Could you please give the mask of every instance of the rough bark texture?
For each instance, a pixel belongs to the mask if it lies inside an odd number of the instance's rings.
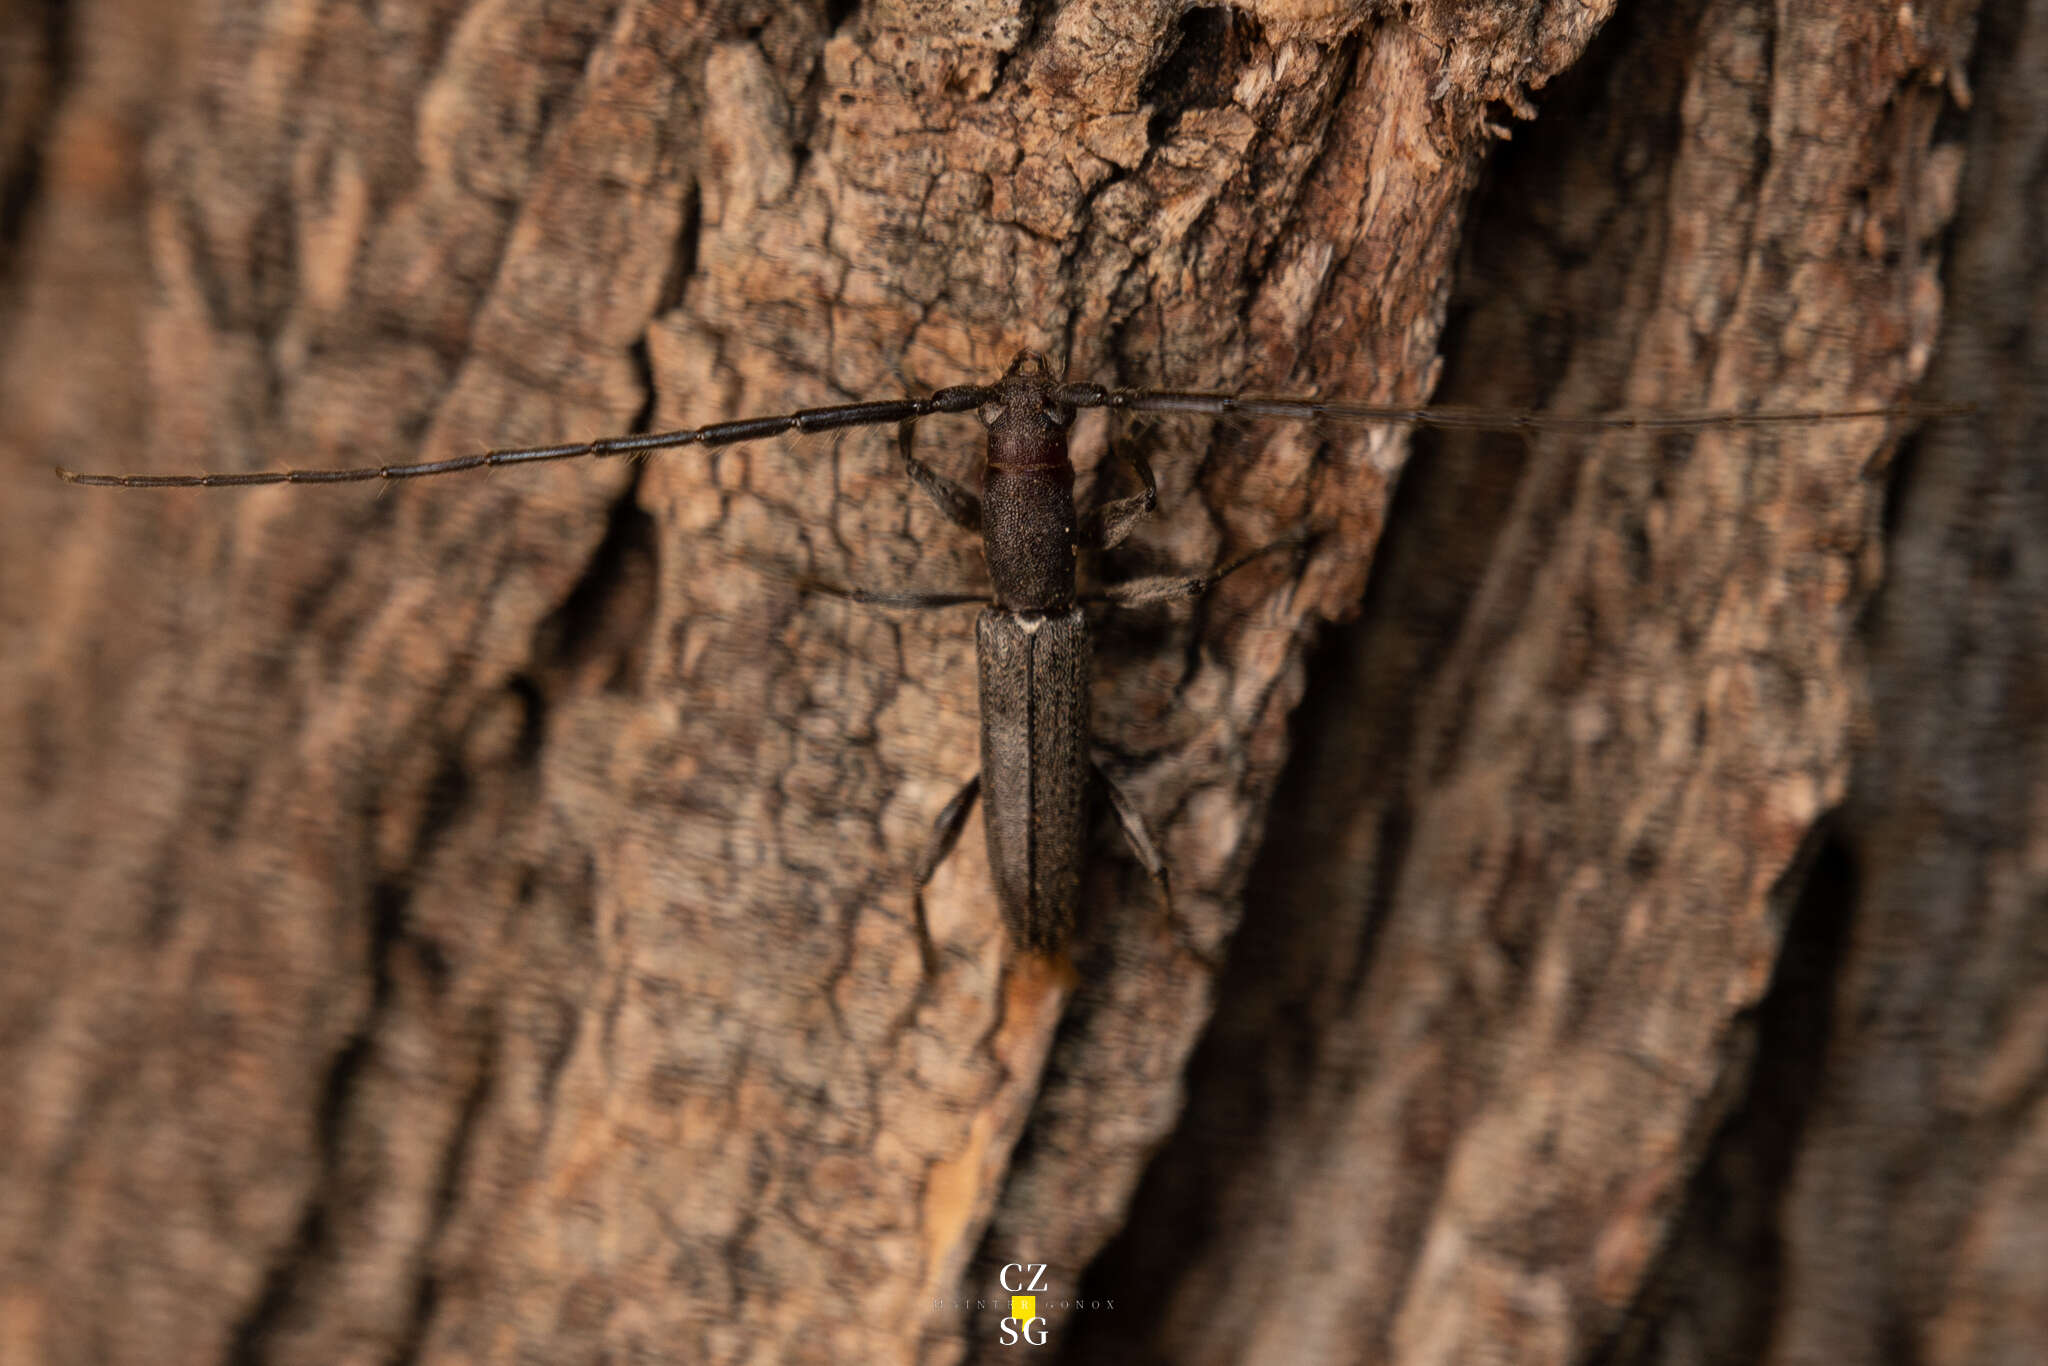
[[[1961,113],[1972,10],[1839,0],[1606,6],[1087,3],[800,6],[510,0],[398,4],[43,2],[0,15],[0,450],[9,482],[0,583],[0,879],[0,1359],[49,1362],[494,1360],[949,1361],[999,1357],[1005,1263],[1039,1263],[1057,1350],[1080,1361],[2020,1360],[2048,1314],[2043,903],[2048,882],[2039,252],[2043,5],[2001,7]],[[1102,576],[1198,567],[1304,523],[1327,533],[1307,558],[1250,569],[1193,609],[1105,618],[1093,702],[1100,740],[1174,868],[1172,919],[1101,821],[1071,963],[1011,955],[995,920],[977,817],[926,899],[942,967],[922,977],[907,878],[933,817],[976,760],[970,613],[883,615],[795,591],[800,572],[889,588],[974,583],[975,551],[906,486],[886,431],[371,488],[106,493],[57,485],[50,463],[139,472],[360,464],[710,420],[991,377],[1020,345],[1100,381],[1420,399],[1568,409],[1885,404],[1910,392],[1944,323],[1943,234],[1960,201],[1948,393],[2000,407],[1888,464],[1885,428],[1431,443],[1407,471],[1399,432],[1083,424],[1080,459],[1141,439],[1162,476],[1163,514]],[[978,428],[963,418],[920,430],[942,468],[970,470]]]

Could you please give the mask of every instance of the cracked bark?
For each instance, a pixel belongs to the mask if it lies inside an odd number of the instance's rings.
[[[1695,4],[1620,15],[1509,6],[891,4],[858,9],[510,1],[395,7],[99,3],[12,14],[0,121],[6,440],[6,914],[0,1356],[41,1361],[430,1359],[951,1360],[996,1355],[1000,1265],[1049,1263],[1049,1299],[1114,1298],[1117,1309],[1053,1314],[1069,1355],[1190,1361],[1673,1355],[1765,1340],[1792,1359],[1873,1281],[1745,1299],[1744,1260],[1698,1235],[1700,1195],[1773,1085],[1750,1062],[1789,1000],[1785,922],[1843,1002],[1875,980],[1808,873],[1877,857],[1890,805],[1848,799],[1866,712],[1855,630],[1881,572],[1882,432],[1859,425],[1767,439],[1435,444],[1387,505],[1406,447],[1396,434],[1145,425],[1164,513],[1104,575],[1200,566],[1306,521],[1329,534],[1306,564],[1249,570],[1195,609],[1107,620],[1094,698],[1099,737],[1175,870],[1173,922],[1104,830],[1069,967],[1015,962],[1000,941],[976,821],[928,898],[944,969],[921,981],[906,880],[930,821],[975,760],[970,621],[802,599],[797,571],[890,588],[976,582],[975,551],[905,488],[885,432],[367,489],[101,495],[54,485],[48,463],[148,471],[356,464],[703,421],[989,377],[1022,345],[1104,381],[1389,398],[1447,397],[1572,410],[1892,402],[1927,363],[1959,160],[1943,83],[1966,58],[1968,7]],[[1813,1173],[1881,1103],[1877,1042],[1814,1068],[1856,1077],[1744,1187],[1789,1266],[1884,1172]],[[1911,1331],[1984,1350],[1987,1294],[2037,1306],[1980,1222],[1968,1295],[1914,1301]],[[932,420],[919,439],[943,469],[971,469],[975,425]],[[1655,1292],[1696,1255],[1717,1273],[1688,1318]],[[1303,666],[1316,625],[1358,612],[1359,620]],[[1076,453],[1092,470],[1110,434],[1084,423]]]

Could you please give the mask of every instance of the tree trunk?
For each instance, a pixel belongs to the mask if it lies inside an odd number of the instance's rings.
[[[802,575],[883,589],[975,587],[979,556],[907,483],[887,429],[375,486],[123,493],[59,485],[49,464],[142,473],[376,464],[710,421],[988,379],[1028,346],[1079,380],[1572,411],[1881,406],[1909,396],[1937,341],[1950,213],[1970,291],[1949,337],[2024,334],[2037,254],[2009,197],[2041,181],[2025,62],[2048,18],[2000,14],[1963,121],[1973,10],[1844,0],[1601,6],[1100,3],[811,6],[449,0],[430,5],[40,0],[0,17],[6,527],[0,1113],[0,1356],[9,1361],[400,1360],[950,1361],[1001,1357],[1015,1263],[1039,1266],[1043,1326],[1074,1360],[1890,1359],[2015,1360],[2048,1296],[2025,1246],[2047,1208],[2040,1137],[2044,730],[2039,374],[2015,350],[1971,352],[1942,393],[2034,405],[1886,458],[1901,424],[1417,442],[1392,429],[1082,421],[1083,491],[1124,489],[1111,443],[1140,442],[1161,477],[1162,513],[1094,576],[1193,571],[1303,526],[1321,538],[1235,575],[1197,605],[1104,617],[1091,702],[1107,764],[1157,831],[1174,879],[1170,914],[1109,827],[1097,832],[1071,956],[1044,963],[1005,945],[976,817],[925,896],[938,970],[921,968],[910,877],[934,816],[977,763],[971,611],[888,614],[797,591]],[[981,432],[966,416],[920,423],[920,451],[965,478]]]

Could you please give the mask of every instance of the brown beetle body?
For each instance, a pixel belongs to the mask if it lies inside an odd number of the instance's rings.
[[[1042,358],[1027,351],[1016,358],[980,408],[989,443],[979,498],[917,461],[906,422],[899,441],[908,472],[956,524],[981,533],[994,599],[977,620],[976,639],[981,715],[981,772],[962,787],[940,816],[918,871],[918,890],[952,848],[977,796],[984,800],[988,854],[1000,912],[1011,944],[1027,953],[1054,954],[1064,948],[1076,925],[1090,787],[1106,792],[1139,858],[1164,887],[1165,873],[1148,830],[1088,754],[1091,638],[1076,587],[1080,545],[1113,546],[1157,502],[1151,473],[1140,458],[1129,457],[1145,482],[1145,492],[1111,504],[1086,527],[1076,515],[1067,435],[1077,404],[1100,394],[1093,386],[1069,386],[1052,379]],[[916,598],[855,595],[896,605],[945,605],[957,595]]]

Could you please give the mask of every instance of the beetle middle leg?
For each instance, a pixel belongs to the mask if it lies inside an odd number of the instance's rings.
[[[969,531],[978,532],[982,529],[982,500],[968,488],[933,469],[915,455],[915,423],[907,421],[898,426],[898,444],[907,474],[951,522]]]
[[[1310,533],[1298,531],[1268,543],[1222,564],[1205,573],[1191,576],[1151,576],[1109,586],[1081,595],[1081,601],[1129,607],[1201,596],[1227,576],[1275,551],[1303,546],[1313,538]]]
[[[1117,454],[1140,477],[1143,487],[1140,492],[1099,505],[1084,520],[1082,528],[1083,543],[1093,549],[1112,549],[1126,539],[1137,523],[1157,509],[1158,497],[1156,478],[1142,451],[1133,443],[1126,442],[1119,445]]]
[[[806,576],[798,580],[797,585],[801,592],[823,594],[865,605],[897,609],[933,609],[988,601],[987,591],[950,593],[911,591],[895,592],[843,586]]]

